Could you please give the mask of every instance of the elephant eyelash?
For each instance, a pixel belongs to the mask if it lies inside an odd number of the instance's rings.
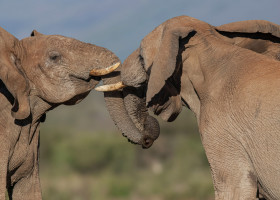
[[[55,55],[53,56],[51,56],[50,59],[53,60],[57,60],[59,56]]]
[[[54,56],[50,56],[50,59],[53,61],[58,61],[60,57],[59,55],[52,55]]]
[[[57,62],[61,57],[59,53],[57,52],[51,52],[49,55],[50,60],[55,61],[53,62]]]

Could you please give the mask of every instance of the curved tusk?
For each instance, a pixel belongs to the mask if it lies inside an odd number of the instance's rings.
[[[106,85],[103,85],[95,88],[95,90],[103,92],[113,91],[124,88],[125,87],[127,86],[125,85],[121,82],[118,82],[118,83]]]
[[[115,64],[103,69],[94,69],[90,71],[90,75],[95,76],[99,76],[106,75],[112,72],[119,67],[120,63],[121,62],[119,62]]]

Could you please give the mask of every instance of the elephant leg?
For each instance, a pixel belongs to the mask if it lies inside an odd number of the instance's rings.
[[[39,174],[39,129],[36,129],[32,142],[30,145],[30,150],[28,154],[27,153],[27,158],[21,167],[22,167],[23,171],[19,168],[17,172],[17,173],[21,174],[23,172],[27,169],[27,170],[31,169],[29,175],[23,175],[23,177],[18,181],[15,184],[9,191],[9,196],[11,197],[12,196],[11,200],[42,200],[41,187],[40,185]],[[23,165],[26,164],[26,166]]]
[[[7,176],[8,160],[9,152],[9,148],[1,148],[0,153],[1,151],[0,162],[0,199],[5,199],[6,192],[7,180]]]
[[[10,199],[15,200],[42,200],[41,190],[39,178],[38,167],[36,166],[33,171],[33,172],[30,176],[20,179],[9,192],[9,196],[13,198]]]
[[[210,138],[209,136],[203,137],[203,143],[206,153],[208,160],[210,164],[213,181],[215,192],[215,200],[248,200],[257,199],[257,179],[249,157],[244,149],[243,145],[239,142],[232,138],[228,135],[219,134],[219,137],[213,137],[213,134]]]
[[[228,162],[221,157],[219,161],[215,160],[215,164],[210,163],[211,167],[211,171],[215,190],[215,200],[240,200],[240,199],[244,200],[248,200],[257,199],[257,180],[251,167],[244,162],[240,161],[240,158],[231,158],[237,161],[235,165],[233,162]]]
[[[4,135],[2,131],[1,130],[0,137],[0,200],[5,199],[7,183],[7,182],[8,162],[10,150],[10,143]]]

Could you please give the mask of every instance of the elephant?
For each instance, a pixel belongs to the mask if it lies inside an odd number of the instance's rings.
[[[221,35],[225,36],[224,39],[230,43],[265,55],[280,61],[280,25],[264,20],[246,20],[248,21],[243,21],[226,24],[216,27],[216,29]]]
[[[269,199],[280,199],[280,193],[278,181],[280,177],[279,166],[280,147],[278,144],[280,140],[279,106],[280,96],[278,89],[280,85],[280,63],[278,59],[277,49],[273,49],[274,53],[269,54],[266,50],[252,49],[249,42],[235,43],[236,39],[260,42],[264,39],[270,45],[279,45],[279,30],[266,28],[262,26],[257,27],[255,22],[251,23],[251,30],[230,28],[231,25],[218,27],[188,16],[179,16],[168,20],[158,26],[141,41],[140,47],[127,57],[123,63],[121,71],[121,80],[118,84],[127,89],[128,96],[134,96],[134,100],[127,104],[124,96],[124,102],[129,114],[133,114],[136,120],[140,106],[137,102],[146,101],[146,107],[165,121],[174,121],[181,111],[183,106],[189,108],[196,116],[202,143],[211,169],[215,193],[215,199],[255,199],[260,196]],[[136,123],[141,124],[141,120]]]
[[[96,85],[102,80],[105,84],[114,83],[120,81],[120,60],[114,53],[105,48],[60,35],[45,35],[34,30],[29,37],[19,40],[14,37],[3,29],[1,29],[0,52],[0,61],[1,65],[0,76],[1,80],[0,87],[0,107],[1,111],[0,120],[0,150],[1,154],[0,163],[0,199],[5,199],[6,189],[8,192],[9,198],[15,200],[42,200],[38,170],[39,162],[39,131],[40,123],[45,120],[47,112],[62,104],[67,105],[73,105],[78,103],[83,100]],[[145,120],[146,126],[140,130],[133,123],[124,106],[122,91],[118,90],[104,94],[107,107],[113,120],[117,126],[130,141],[141,145],[145,148],[148,148],[159,133],[159,128],[157,120],[147,114]],[[24,106],[27,101],[28,108],[23,107],[28,111],[17,118],[17,113],[24,109],[18,108],[15,112],[14,116],[11,112],[18,98],[18,107]],[[122,123],[124,119],[127,123]]]

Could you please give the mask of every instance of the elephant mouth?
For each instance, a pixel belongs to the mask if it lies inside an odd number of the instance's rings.
[[[93,78],[93,80],[99,81],[102,79],[100,77],[88,76],[84,76],[70,75],[70,77],[74,77],[72,78],[86,82],[90,82]]]
[[[170,105],[170,102],[167,102],[162,105],[158,104],[151,106],[150,109],[153,113],[161,118],[165,121],[170,121],[172,117],[172,105]]]
[[[165,102],[163,105],[162,105],[158,103],[157,104],[151,105],[150,104],[149,108],[155,115],[159,116],[167,109],[168,105],[167,106]]]
[[[89,75],[92,77],[96,77],[100,78],[101,77],[109,74],[116,70],[120,65],[120,63],[118,62],[108,67],[100,69],[94,69],[90,71]],[[103,85],[95,88],[95,90],[103,92],[106,92],[118,90],[123,88],[126,87],[122,82],[120,82],[116,83],[107,85]]]
[[[101,78],[99,77],[95,77],[87,75],[88,76],[84,75],[85,76],[81,75],[77,75],[71,74],[70,76],[70,80],[73,82],[75,82],[80,85],[78,86],[83,86],[87,88],[89,90],[90,90],[94,89],[96,85],[100,82]]]
[[[155,115],[159,115],[162,111],[163,110],[161,106],[158,104],[154,105],[151,107],[151,109]]]
[[[155,115],[160,117],[161,118],[165,121],[167,121],[167,118],[169,118],[169,114],[167,111],[166,113],[167,107],[158,105],[154,105],[154,106],[149,109],[155,114]]]

